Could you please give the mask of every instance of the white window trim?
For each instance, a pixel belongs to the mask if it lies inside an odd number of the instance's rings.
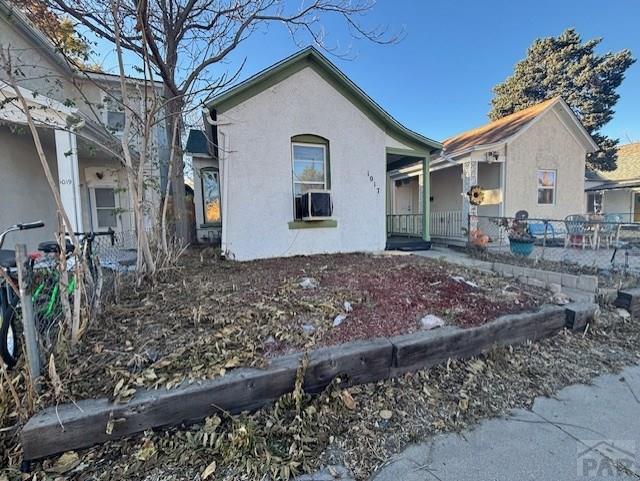
[[[308,184],[322,186],[326,191],[328,178],[327,175],[327,146],[319,143],[299,142],[291,142],[291,165],[292,185],[293,217],[295,218],[296,213],[295,210],[295,184]],[[296,146],[322,148],[323,154],[323,170],[324,180],[323,182],[315,181],[303,182],[295,180],[295,156],[294,149]]]
[[[327,153],[325,144],[314,143],[296,142],[292,142],[291,147],[292,165],[292,174],[293,184],[305,184],[324,185],[326,190],[327,180]],[[324,179],[322,182],[318,181],[296,181],[294,172],[295,162],[294,150],[295,146],[306,147],[322,148],[323,152],[323,171]]]
[[[109,227],[99,227],[98,218],[98,212],[95,194],[95,189],[113,189],[114,193],[115,205],[114,210],[119,211],[120,207],[120,201],[117,189],[119,188],[116,184],[108,183],[96,183],[89,186],[89,190],[91,209],[91,218],[92,230],[96,232],[105,232],[109,230]],[[115,214],[116,222],[116,226],[115,231],[122,231],[122,226],[120,213]]]
[[[536,199],[537,205],[544,206],[555,206],[557,201],[557,185],[558,181],[557,174],[557,169],[536,169]],[[554,185],[552,188],[546,187],[542,187],[538,185],[538,177],[540,173],[544,173],[547,172],[552,172],[554,175]],[[539,190],[553,190],[553,203],[539,203]]]

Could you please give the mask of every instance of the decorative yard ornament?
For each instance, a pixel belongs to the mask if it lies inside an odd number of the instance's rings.
[[[469,197],[469,201],[471,205],[478,206],[476,205],[481,205],[484,199],[484,192],[480,185],[473,185],[469,190],[466,195]]]

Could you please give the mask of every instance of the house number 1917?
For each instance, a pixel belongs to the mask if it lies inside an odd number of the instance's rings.
[[[370,174],[370,171],[367,171],[367,175],[369,179],[369,181],[373,183],[374,189],[376,189],[377,194],[380,194],[380,188],[375,181],[374,176]]]

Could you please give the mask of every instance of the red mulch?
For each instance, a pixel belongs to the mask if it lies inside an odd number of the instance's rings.
[[[323,287],[330,288],[334,286],[348,287],[364,294],[364,301],[354,306],[353,310],[342,324],[328,332],[323,340],[325,344],[336,344],[353,340],[397,335],[416,331],[419,327],[418,320],[428,314],[433,314],[461,327],[470,327],[483,324],[502,315],[530,310],[537,304],[531,296],[521,293],[506,299],[481,287],[476,287],[453,279],[451,275],[456,272],[455,267],[446,268],[436,265],[419,262],[415,265],[401,264],[399,268],[376,271],[361,272],[356,276],[345,279],[331,274],[321,281]]]

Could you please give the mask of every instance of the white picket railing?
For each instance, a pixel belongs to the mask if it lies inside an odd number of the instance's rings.
[[[465,238],[465,234],[463,229],[467,229],[467,219],[463,217],[463,212],[458,210],[454,211],[450,211],[430,212],[430,234],[432,238]]]
[[[387,214],[387,235],[392,236],[403,236],[422,237],[422,228],[423,218],[422,214]]]

